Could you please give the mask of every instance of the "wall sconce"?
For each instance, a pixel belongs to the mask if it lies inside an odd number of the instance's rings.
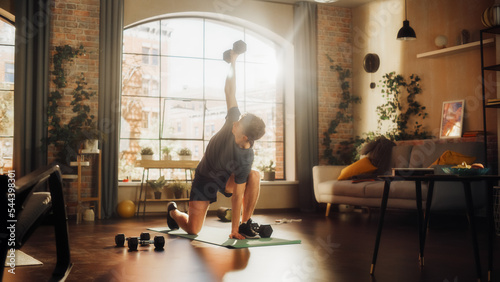
[[[405,1],[405,21],[403,21],[403,26],[399,31],[397,35],[397,39],[400,40],[415,40],[416,38],[416,34],[414,30],[410,27],[409,22],[407,19],[407,9],[406,0]]]
[[[378,55],[374,53],[369,53],[364,57],[363,66],[364,70],[368,73],[375,73],[379,68],[380,64],[380,60]],[[370,83],[370,88],[373,89],[376,87],[376,84],[373,82]]]

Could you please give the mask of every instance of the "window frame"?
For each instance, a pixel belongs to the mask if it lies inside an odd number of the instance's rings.
[[[153,21],[186,17],[199,18],[206,20],[211,20],[238,26],[244,29],[251,31],[268,40],[270,40],[276,44],[276,48],[281,49],[278,56],[283,65],[280,72],[276,91],[281,91],[282,99],[280,103],[282,109],[281,116],[276,116],[276,119],[281,119],[282,130],[283,136],[281,141],[274,140],[268,142],[280,142],[283,147],[282,161],[283,165],[283,180],[292,181],[296,181],[295,164],[295,132],[294,85],[293,81],[294,73],[294,61],[293,44],[269,30],[244,20],[228,16],[223,20],[217,15],[209,13],[175,13],[177,14],[164,15],[139,21],[125,27],[126,29]],[[202,136],[205,148],[208,141]],[[205,133],[204,128],[199,128]],[[122,138],[120,135],[120,143]]]

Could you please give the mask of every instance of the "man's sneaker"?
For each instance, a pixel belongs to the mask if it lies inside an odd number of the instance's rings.
[[[252,219],[249,219],[246,223],[242,223],[239,227],[239,233],[246,237],[247,238],[259,238],[259,234],[253,229],[252,223]]]
[[[177,206],[175,202],[169,202],[167,206],[167,224],[170,229],[173,230],[179,229],[179,227],[175,220],[170,216],[170,211],[177,209]]]

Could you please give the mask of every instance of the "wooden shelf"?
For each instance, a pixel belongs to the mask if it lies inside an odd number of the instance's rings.
[[[88,161],[84,161],[80,162],[80,164],[82,167],[86,167],[90,166],[90,162]],[[78,162],[76,161],[74,162],[70,162],[70,166],[76,166],[74,167],[78,166]]]
[[[152,202],[181,202],[188,201],[191,199],[187,198],[181,198],[177,199],[145,199],[145,201]]]
[[[74,180],[78,179],[78,175],[67,174],[63,174],[62,177],[62,179],[73,180]]]
[[[139,160],[135,162],[135,167],[142,167],[145,169],[153,168],[178,169],[195,169],[200,161],[194,160]]]
[[[441,49],[417,54],[417,58],[433,58],[441,56],[450,55],[475,49],[479,49],[481,44],[480,45],[480,41],[477,41],[469,43]],[[495,42],[494,38],[491,38],[483,40],[483,46],[487,47],[488,46],[493,46]]]

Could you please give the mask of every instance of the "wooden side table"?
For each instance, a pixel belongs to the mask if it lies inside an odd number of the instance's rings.
[[[185,181],[192,181],[194,176],[194,171],[198,165],[199,161],[185,160],[140,160],[135,163],[136,167],[143,167],[143,173],[140,190],[139,197],[137,200],[137,210],[136,214],[139,215],[141,203],[143,206],[143,217],[145,213],[147,202],[168,202],[172,201],[181,202],[188,202],[190,198],[172,199],[146,199],[146,191],[148,186],[149,174],[149,169],[185,169]],[[144,199],[141,198],[144,191]]]
[[[80,211],[82,202],[97,202],[97,218],[100,219],[101,217],[101,150],[95,151],[79,150],[79,154],[76,162],[71,162],[70,165],[73,166],[77,166],[78,171],[77,174],[77,221],[78,223],[82,215],[81,215]],[[82,197],[81,189],[82,175],[82,167],[86,167],[90,166],[90,161],[84,161],[84,155],[98,155],[98,169],[97,192],[97,196],[93,197]]]
[[[416,200],[418,216],[418,225],[420,245],[419,260],[422,268],[424,264],[424,249],[427,229],[434,186],[434,182],[439,181],[449,181],[462,183],[465,195],[468,215],[470,219],[471,233],[478,281],[481,281],[481,270],[475,223],[471,189],[471,182],[478,181],[487,181],[487,191],[486,198],[487,208],[488,242],[488,281],[492,281],[494,231],[493,208],[493,187],[497,185],[498,181],[500,180],[500,176],[496,175],[470,176],[446,175],[403,176],[397,176],[385,175],[378,177],[385,182],[381,205],[381,209],[379,222],[372,262],[370,270],[370,275],[374,274],[385,213],[387,206],[391,182],[396,181],[414,181],[416,188]],[[429,185],[427,195],[425,218],[423,215],[422,206],[422,196],[421,185],[422,181],[428,181]]]

